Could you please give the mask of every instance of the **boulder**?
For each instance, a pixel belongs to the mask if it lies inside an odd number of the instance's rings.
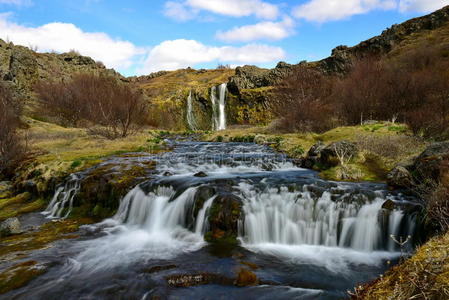
[[[397,188],[406,188],[411,187],[413,179],[412,180],[412,175],[408,169],[406,167],[402,166],[396,166],[393,170],[388,173],[387,178],[387,183],[391,186]]]
[[[412,167],[412,171],[414,175],[418,181],[422,181],[429,178],[435,181],[441,181],[445,183],[449,184],[449,141],[444,141],[446,142],[435,143],[431,145],[421,154],[417,158],[414,163]]]
[[[1,223],[0,224],[0,237],[3,237],[22,233],[21,228],[21,224],[18,218],[14,217],[15,218],[10,218]]]
[[[320,141],[311,147],[307,154],[306,158],[302,160],[303,167],[308,168],[313,168],[326,169],[335,166],[339,164],[338,156],[344,155],[348,160],[354,157],[358,154],[358,150],[356,145],[352,143],[347,141],[343,141],[335,142],[327,146],[326,146]]]

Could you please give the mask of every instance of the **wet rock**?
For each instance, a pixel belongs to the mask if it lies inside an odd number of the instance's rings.
[[[238,273],[237,278],[235,282],[235,285],[242,287],[249,286],[253,286],[258,285],[259,281],[255,273],[252,272],[245,268],[241,268]]]
[[[243,204],[240,198],[231,194],[217,196],[210,210],[209,219],[209,231],[206,233],[205,238],[208,242],[212,242],[238,244],[237,238],[238,234],[238,226],[239,220],[243,217],[242,208]]]
[[[204,172],[200,171],[202,172],[199,172],[195,174],[194,173],[194,177],[207,177],[208,175]]]
[[[385,209],[391,211],[395,209],[395,204],[392,200],[388,200],[384,202],[382,206],[382,209]]]
[[[210,284],[233,285],[233,280],[222,275],[217,274],[205,273],[201,273],[199,274],[186,274],[174,275],[166,277],[167,282],[169,286],[176,287],[187,287]]]
[[[14,217],[15,218],[10,218],[1,223],[0,224],[0,237],[3,237],[22,233],[21,228],[21,224],[18,218]]]
[[[163,176],[168,177],[175,175],[171,172],[167,171],[163,173]]]

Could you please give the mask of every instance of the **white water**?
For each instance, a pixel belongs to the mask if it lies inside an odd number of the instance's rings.
[[[192,91],[190,91],[187,100],[187,119],[188,125],[190,130],[197,130],[197,126],[195,118],[193,111],[193,102]]]
[[[227,85],[228,84],[224,83],[219,86],[219,115],[218,130],[225,130],[226,128],[226,115],[225,106]]]
[[[208,216],[210,208],[211,208],[216,196],[213,196],[208,200],[204,203],[203,207],[199,212],[197,217],[195,229],[195,233],[203,235],[207,232],[208,228]]]
[[[240,224],[240,238],[244,244],[250,246],[266,244],[291,245],[318,245],[330,247],[344,247],[367,252],[382,249],[382,237],[386,234],[381,232],[382,206],[386,199],[377,198],[371,203],[366,199],[366,204],[358,204],[356,200],[349,203],[345,201],[332,201],[330,192],[324,192],[320,198],[314,200],[309,192],[289,192],[287,188],[274,188],[259,192],[250,185],[242,182],[239,186],[244,202],[245,221]],[[395,210],[391,213],[388,225],[388,234],[397,234],[404,213]],[[392,252],[395,248],[395,245],[390,243],[389,248]]]
[[[75,174],[70,175],[70,179],[65,182],[64,186],[59,186],[56,191],[52,199],[46,209],[42,214],[46,215],[50,218],[67,218],[71,212],[73,204],[73,200],[75,196],[79,191],[80,187],[81,179]],[[63,215],[64,210],[67,212]]]
[[[224,83],[218,86],[218,100],[217,97],[217,87],[215,86],[211,88],[211,93],[212,115],[212,130],[226,130],[226,97],[227,85],[228,84]]]

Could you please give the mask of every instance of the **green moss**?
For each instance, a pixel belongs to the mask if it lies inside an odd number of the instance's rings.
[[[46,268],[40,265],[35,261],[27,261],[13,266],[8,269],[0,274],[0,294],[3,294],[26,285],[30,281],[46,272]]]
[[[50,222],[43,225],[41,227],[38,231],[33,231],[18,235],[2,238],[0,240],[1,247],[0,248],[0,258],[7,256],[9,260],[11,257],[20,258],[26,256],[26,252],[31,250],[42,249],[50,246],[48,245],[56,240],[76,238],[79,236],[71,234],[77,231],[81,225],[92,223],[92,219],[85,218],[79,219],[73,219],[61,220],[54,222]]]
[[[23,193],[16,196],[12,198],[8,198],[0,199],[0,222],[7,219],[12,217],[16,217],[24,214],[42,209],[45,205],[45,201],[40,199],[30,202],[31,194],[27,192],[28,193]]]

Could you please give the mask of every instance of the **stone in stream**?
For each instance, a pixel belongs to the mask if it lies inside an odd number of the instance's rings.
[[[6,220],[0,224],[0,237],[3,237],[22,233],[21,228],[21,224],[18,218],[14,217],[15,218],[10,218]]]
[[[200,171],[202,172],[199,172],[195,174],[194,173],[194,177],[207,177],[208,175],[204,172]]]

